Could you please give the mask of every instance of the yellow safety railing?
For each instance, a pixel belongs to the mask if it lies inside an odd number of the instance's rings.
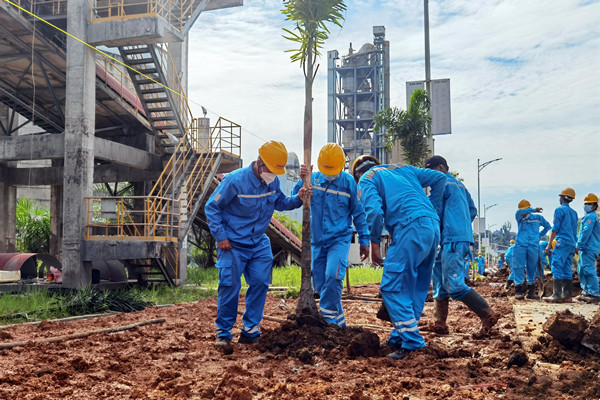
[[[149,196],[103,197],[87,197],[87,217],[86,240],[102,240],[113,239],[129,240],[178,241],[182,222],[193,209],[195,196],[203,189],[206,177],[213,168],[217,153],[224,153],[239,158],[241,154],[241,126],[224,118],[220,118],[208,135],[195,119],[186,135],[179,143],[155,184]],[[143,209],[135,209],[134,205],[136,201],[145,203]]]
[[[45,15],[61,15],[66,14],[67,8],[67,0],[10,0],[14,3],[33,14],[44,16]],[[22,10],[15,9],[13,10],[25,19],[29,21],[30,15],[24,14]]]
[[[91,10],[90,23],[101,22],[113,20],[122,20],[145,17],[159,17],[163,19],[176,29],[181,32],[184,26],[192,15],[194,11],[202,2],[198,0],[91,0]]]

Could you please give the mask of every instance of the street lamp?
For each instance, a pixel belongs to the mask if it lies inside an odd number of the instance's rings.
[[[492,160],[482,163],[480,163],[480,159],[477,159],[478,173],[478,199],[477,216],[478,224],[477,228],[478,234],[478,251],[481,251],[481,234],[480,207],[480,172],[488,165],[496,161],[498,161],[502,159],[503,158],[499,158]]]

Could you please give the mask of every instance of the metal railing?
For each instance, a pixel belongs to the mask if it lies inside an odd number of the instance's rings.
[[[90,22],[94,23],[115,20],[124,20],[133,18],[150,17],[159,17],[163,19],[176,29],[181,32],[186,23],[190,19],[195,9],[203,2],[196,0],[91,0],[91,11]]]
[[[173,153],[155,184],[149,196],[136,196],[116,197],[94,196],[85,198],[87,202],[87,213],[86,240],[127,240],[178,241],[182,222],[187,220],[187,215],[192,211],[196,197],[206,183],[205,178],[213,168],[217,153],[225,153],[237,158],[241,157],[241,126],[224,118],[219,119],[209,135],[202,134],[207,130],[199,126],[198,120],[193,120],[192,125]],[[136,210],[133,204],[143,200],[144,210]]]

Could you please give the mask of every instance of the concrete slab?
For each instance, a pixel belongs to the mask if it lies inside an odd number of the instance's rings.
[[[582,314],[589,322],[600,306],[600,305],[593,304],[577,303],[555,304],[536,301],[517,303],[513,305],[513,310],[516,322],[517,334],[524,343],[533,344],[537,342],[537,338],[543,334],[542,326],[551,315],[558,311],[563,311],[568,309],[575,314]]]

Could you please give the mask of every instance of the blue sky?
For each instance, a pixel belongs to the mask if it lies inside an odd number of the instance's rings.
[[[460,172],[477,205],[477,158],[483,162],[497,158],[503,159],[486,167],[481,173],[481,205],[498,204],[487,212],[488,222],[494,230],[509,220],[515,230],[514,215],[517,203],[524,198],[544,209],[543,215],[551,222],[554,208],[558,205],[558,193],[566,186],[572,186],[578,195],[572,207],[582,216],[583,198],[589,192],[600,193],[600,1],[495,0],[477,1],[429,1],[432,79],[450,78],[451,84],[453,135],[436,137],[435,152],[446,157],[451,169]],[[257,157],[256,149],[266,140],[275,139],[285,143],[289,151],[302,152],[303,76],[298,64],[292,64],[286,51],[294,45],[282,38],[282,27],[291,28],[280,13],[282,2],[278,0],[245,0],[243,7],[204,13],[199,18],[190,34],[190,64],[189,95],[195,115],[201,115],[200,103],[209,110],[209,117],[223,116],[243,125],[243,157],[246,165]],[[390,46],[391,104],[405,109],[405,82],[424,79],[423,1],[411,0],[346,0],[348,8],[343,29],[333,28],[322,54],[335,49],[346,55],[350,41],[357,50],[363,43],[372,42],[372,25],[384,25]],[[326,141],[326,59],[322,58],[319,73],[314,85],[313,160]]]

